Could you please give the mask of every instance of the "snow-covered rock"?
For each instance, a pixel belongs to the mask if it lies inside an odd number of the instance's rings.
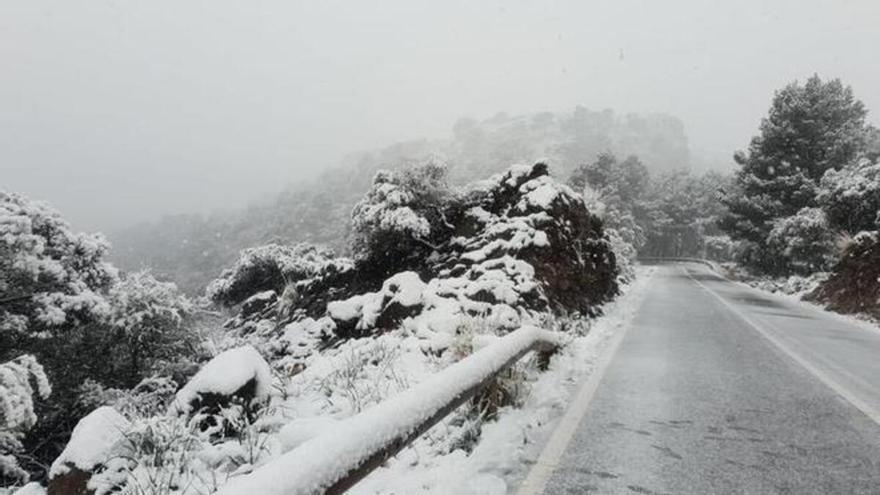
[[[271,368],[255,348],[250,345],[225,351],[208,362],[199,371],[176,395],[172,408],[173,411],[186,414],[198,411],[204,408],[210,409],[223,407],[235,400],[241,401],[244,405],[255,405],[266,401],[269,395],[273,378]]]
[[[88,493],[87,486],[89,480],[96,470],[106,464],[110,459],[125,454],[127,448],[126,433],[131,426],[130,422],[112,407],[102,406],[90,413],[77,423],[65,448],[52,464],[50,471],[49,494]]]
[[[423,293],[427,286],[414,271],[406,271],[394,275],[386,280],[379,291],[355,296],[345,300],[330,302],[327,306],[327,315],[336,322],[337,334],[349,336],[370,333],[373,329],[386,330],[393,328],[406,318],[413,316],[421,311],[423,304]]]

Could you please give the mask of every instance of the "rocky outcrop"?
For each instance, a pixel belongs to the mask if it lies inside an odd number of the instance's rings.
[[[497,331],[507,331],[550,312],[560,315],[596,315],[601,305],[617,294],[618,266],[608,237],[603,232],[601,220],[587,210],[581,195],[551,177],[545,163],[517,167],[461,190],[444,190],[436,164],[426,172],[398,177],[391,173],[381,174],[375,185],[383,194],[368,194],[356,211],[370,217],[359,222],[362,250],[352,265],[323,258],[320,269],[298,270],[312,275],[288,284],[274,304],[277,288],[271,293],[258,293],[246,299],[241,311],[227,326],[266,335],[268,351],[274,355],[300,358],[342,340],[380,334],[406,325],[417,331],[454,333],[462,318],[488,318]],[[214,288],[242,286],[234,276],[229,276]],[[291,369],[300,369],[305,363],[297,361]],[[299,266],[288,259],[286,265]]]
[[[856,236],[851,243],[844,251],[841,258],[833,268],[832,273],[820,286],[804,298],[826,304],[829,309],[844,313],[865,313],[880,318],[880,234],[876,232],[864,232]]]

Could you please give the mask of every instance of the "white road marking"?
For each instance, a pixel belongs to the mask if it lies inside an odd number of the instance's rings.
[[[518,489],[517,495],[535,495],[542,494],[547,482],[559,464],[562,456],[575,433],[588,409],[600,382],[632,323],[630,320],[611,338],[613,339],[601,356],[596,367],[582,386],[571,404],[562,418],[527,476]]]
[[[826,373],[818,368],[795,352],[778,338],[774,336],[753,321],[739,309],[734,306],[704,284],[691,276],[690,272],[684,270],[690,279],[704,290],[716,298],[737,316],[782,352],[803,367],[836,393],[862,412],[871,420],[880,425],[880,411],[864,401],[832,378]]]

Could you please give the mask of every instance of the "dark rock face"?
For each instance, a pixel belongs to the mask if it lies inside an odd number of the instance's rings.
[[[844,313],[867,313],[880,318],[880,235],[875,232],[861,234],[855,238],[853,244],[847,247],[840,260],[833,269],[831,276],[814,291],[806,296],[804,299],[825,303],[829,309]]]
[[[601,220],[587,211],[580,197],[561,194],[554,199],[547,210],[549,218],[537,225],[548,237],[550,247],[532,247],[523,251],[520,256],[535,267],[537,276],[542,282],[547,297],[559,311],[576,311],[586,314],[594,314],[598,305],[608,301],[618,292],[616,278],[618,270],[616,260],[608,242],[604,237]]]
[[[88,489],[87,485],[93,473],[88,471],[84,471],[75,467],[70,467],[66,473],[53,477],[49,482],[47,489],[47,495],[92,495],[96,491]]]

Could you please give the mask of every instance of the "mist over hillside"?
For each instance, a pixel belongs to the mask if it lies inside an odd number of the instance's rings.
[[[566,177],[579,165],[593,160],[599,152],[610,151],[619,156],[636,154],[652,173],[691,167],[690,155],[683,123],[675,117],[661,114],[616,114],[611,110],[594,111],[578,106],[569,113],[546,112],[512,116],[502,113],[484,120],[462,118],[454,124],[448,138],[436,140],[416,140],[397,143],[381,149],[350,154],[338,167],[324,173],[314,182],[291,184],[285,192],[242,209],[204,215],[186,214],[165,217],[155,222],[141,224],[110,234],[114,260],[125,269],[151,268],[159,275],[173,280],[189,293],[199,292],[244,248],[269,242],[308,242],[326,245],[341,254],[346,252],[351,209],[369,187],[376,171],[383,168],[396,169],[430,160],[447,163],[451,180],[459,184],[488,177],[507,168],[511,164],[545,160],[556,177]]]

